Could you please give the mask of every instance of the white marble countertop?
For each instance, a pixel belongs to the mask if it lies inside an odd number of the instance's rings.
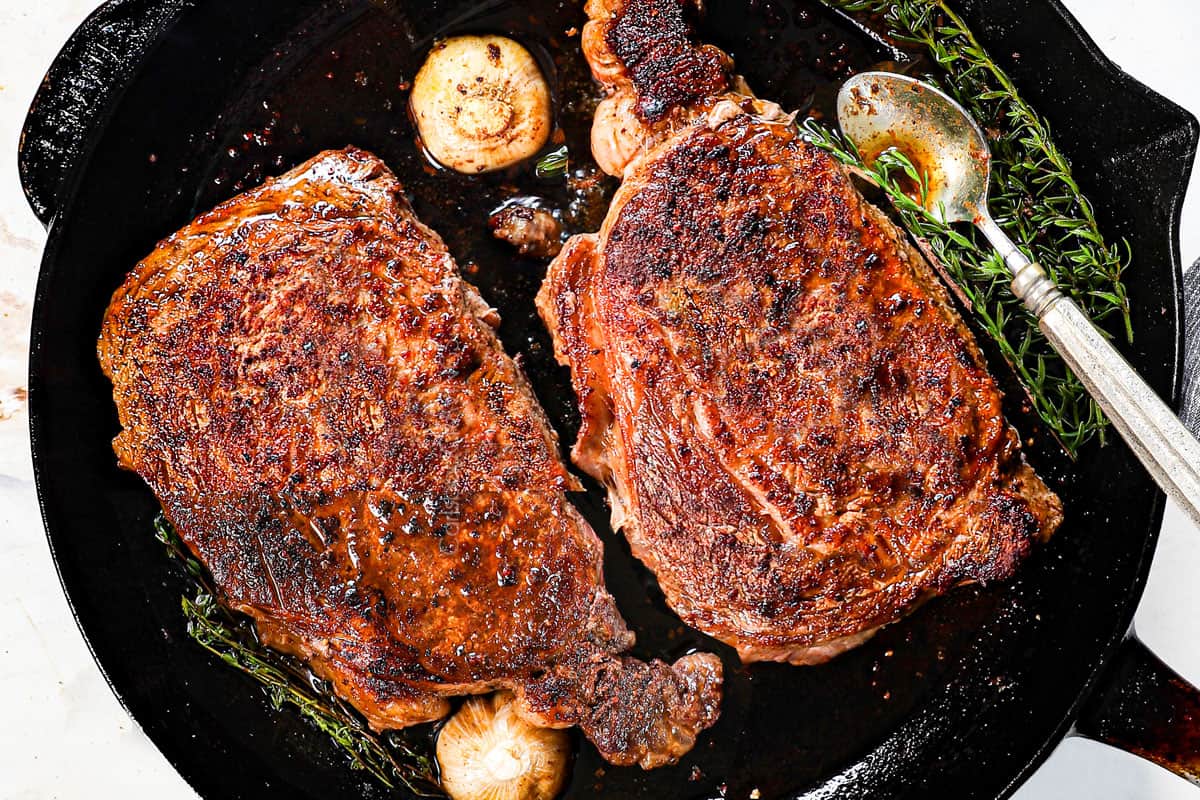
[[[45,544],[32,481],[24,397],[30,304],[45,233],[24,203],[17,176],[15,152],[23,116],[47,65],[77,24],[98,4],[98,0],[39,0],[35,3],[8,1],[0,4],[0,526],[0,728],[0,800],[97,797],[190,798],[196,797],[123,711],[100,676],[69,613]],[[1141,0],[1136,5],[1128,0],[1065,0],[1110,57],[1150,86],[1200,115],[1200,81],[1196,81],[1200,39],[1200,5],[1194,0]],[[1149,584],[1135,622],[1142,637],[1159,655],[1189,679],[1200,683],[1200,632],[1195,613],[1200,604],[1200,536],[1174,507],[1168,509]],[[1093,742],[1068,739],[1017,796],[1021,800],[1058,798],[1198,800],[1200,791],[1155,766]],[[1200,180],[1194,178],[1184,217],[1182,244],[1185,265],[1200,258]]]

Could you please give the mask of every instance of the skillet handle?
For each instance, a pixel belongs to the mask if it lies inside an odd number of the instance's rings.
[[[123,92],[145,57],[182,9],[193,4],[195,0],[108,0],[81,24],[53,61],[29,109],[20,139],[18,162],[21,181],[28,202],[38,219],[48,226],[56,213],[62,187],[106,118],[111,103]]]
[[[1147,759],[1200,786],[1200,691],[1164,664],[1131,631],[1086,702],[1076,722],[1073,733],[1102,742]]]

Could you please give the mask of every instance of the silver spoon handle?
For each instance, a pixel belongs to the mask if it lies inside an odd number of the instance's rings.
[[[1024,255],[986,213],[976,224],[1004,259],[1013,276],[1012,289],[1036,317],[1048,339],[1099,405],[1159,486],[1200,526],[1200,444],[1178,418],[1094,325],[1074,301],[1062,294],[1039,266]]]
[[[1022,258],[1025,263],[1014,269],[1013,291],[1039,319],[1040,328],[1106,414],[1159,486],[1200,526],[1200,444],[1170,409],[1101,333],[1073,300],[1061,294],[1039,266]]]
[[[1178,418],[1110,343],[1102,336],[1076,303],[1061,295],[1050,306],[1039,322],[1042,330],[1101,407],[1157,483],[1189,516],[1196,525],[1200,523],[1200,445]]]

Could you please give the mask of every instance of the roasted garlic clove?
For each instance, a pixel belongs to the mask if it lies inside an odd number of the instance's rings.
[[[534,58],[522,45],[505,37],[488,35],[453,37],[436,44],[414,80],[410,103],[423,145],[438,163],[460,172],[472,174],[501,169],[534,156],[546,143],[552,127],[550,90]]]
[[[654,127],[642,122],[636,113],[637,96],[632,89],[626,88],[605,98],[598,106],[594,115],[591,137],[591,145],[593,157],[604,173],[621,178],[629,164],[642,152],[653,146],[659,140]]]
[[[453,800],[551,800],[559,794],[565,782],[569,752],[569,738],[566,731],[535,727],[517,716],[512,693],[501,692],[489,697],[473,697],[447,722],[438,735],[436,753],[444,789]]]

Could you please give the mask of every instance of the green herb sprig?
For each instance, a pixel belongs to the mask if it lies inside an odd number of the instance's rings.
[[[1069,162],[1053,142],[1048,123],[1021,98],[1007,73],[992,59],[945,0],[821,0],[825,5],[845,13],[869,15],[867,22],[882,20],[885,34],[894,41],[923,49],[941,71],[928,77],[957,100],[974,116],[986,133],[993,156],[989,206],[998,223],[1027,255],[1040,263],[1061,288],[1097,323],[1116,321],[1132,341],[1129,301],[1121,279],[1130,257],[1127,244],[1109,245],[1101,234],[1092,207],[1074,179]],[[987,335],[994,340],[1028,391],[1034,409],[1072,455],[1095,436],[1103,443],[1108,420],[1037,328],[1037,322],[1009,290],[1010,276],[1002,261],[973,228],[952,229],[904,195],[899,181],[923,179],[903,156],[893,152],[869,169],[849,142],[816,121],[804,125],[813,141],[853,168],[869,172],[893,201],[904,224],[953,280]]]
[[[279,710],[289,705],[335,742],[349,755],[352,768],[366,770],[390,789],[400,784],[413,794],[423,797],[444,797],[435,779],[431,757],[394,735],[380,736],[370,731],[358,715],[331,692],[313,689],[313,680],[300,661],[270,649],[259,642],[249,623],[218,603],[208,573],[189,553],[173,528],[160,513],[154,522],[155,535],[185,572],[193,585],[193,596],[181,599],[189,637],[222,661],[249,676],[263,686],[273,707]]]
[[[546,179],[560,177],[566,174],[569,164],[568,148],[564,145],[542,157],[535,165],[535,174],[537,178]]]

